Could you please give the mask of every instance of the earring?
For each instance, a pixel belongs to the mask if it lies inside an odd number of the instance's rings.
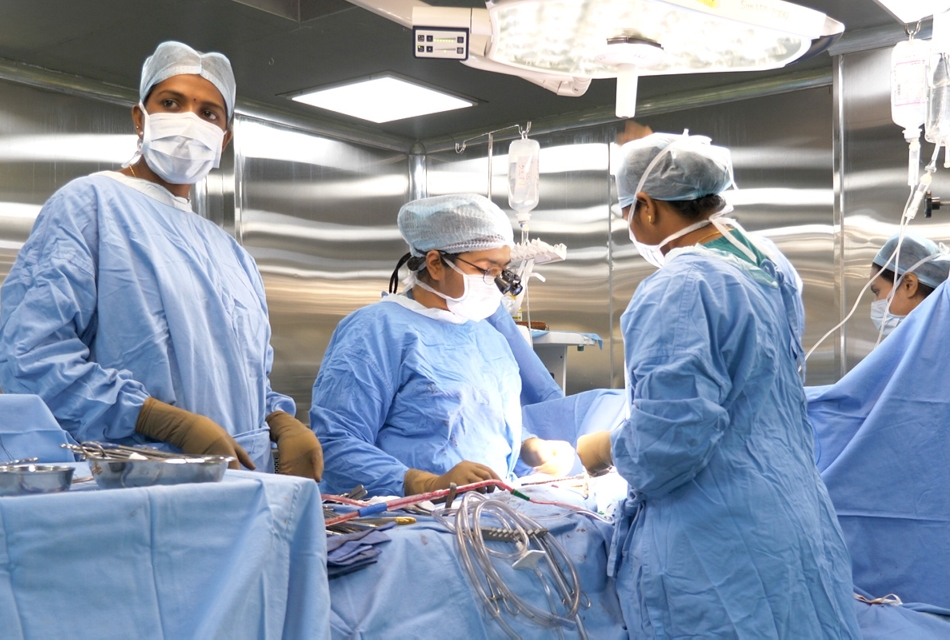
[[[648,215],[648,223],[651,223],[652,225],[653,219],[653,218],[651,214],[649,217]]]

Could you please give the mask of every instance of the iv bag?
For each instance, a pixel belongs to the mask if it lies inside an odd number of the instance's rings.
[[[950,12],[933,16],[933,35],[928,66],[928,86],[930,93],[925,131],[926,140],[944,148],[950,140]]]
[[[508,175],[509,185],[509,205],[518,215],[518,220],[523,226],[530,218],[529,212],[539,204],[539,164],[540,146],[538,141],[522,138],[512,142],[509,148],[509,171]]]
[[[950,60],[946,52],[935,52],[930,58],[930,63],[928,73],[928,81],[930,96],[928,103],[926,129],[926,139],[930,142],[944,146],[950,139]]]
[[[904,129],[905,138],[909,140],[919,136],[919,128],[924,124],[927,113],[927,62],[930,50],[929,43],[921,40],[908,40],[897,43],[892,52],[891,93],[891,109],[893,122]]]

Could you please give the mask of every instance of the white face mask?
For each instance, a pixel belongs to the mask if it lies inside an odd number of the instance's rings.
[[[143,136],[140,143],[140,151],[151,170],[169,184],[195,184],[207,176],[211,169],[219,166],[225,132],[219,127],[202,119],[192,112],[148,114],[140,103],[143,116]]]
[[[468,320],[479,321],[491,316],[498,308],[501,302],[502,294],[494,282],[487,283],[482,275],[474,275],[466,274],[450,260],[446,258],[445,262],[453,269],[462,275],[464,280],[464,291],[462,296],[455,298],[446,295],[436,290],[415,278],[414,284],[446,300],[448,311]]]
[[[886,297],[885,299],[873,301],[871,305],[870,317],[876,328],[885,336],[892,332],[902,321],[907,316],[903,315],[897,315],[889,313],[888,309],[890,300]]]
[[[631,208],[631,223],[628,227],[628,234],[631,240],[642,257],[649,263],[657,268],[663,267],[666,261],[666,257],[661,248],[679,238],[705,226],[711,224],[710,220],[705,219],[688,226],[673,234],[664,239],[659,245],[650,245],[639,242],[635,236],[632,227],[632,217],[635,213]]]

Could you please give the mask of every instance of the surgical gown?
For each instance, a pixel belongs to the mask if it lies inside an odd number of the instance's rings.
[[[520,402],[521,384],[517,364],[505,338],[485,321],[456,323],[450,312],[425,308],[403,295],[392,295],[347,316],[335,329],[313,388],[311,426],[322,443],[326,463],[322,488],[327,493],[342,493],[361,483],[371,495],[404,495],[403,479],[409,467],[442,475],[464,459],[487,465],[501,478],[511,477],[523,439]]]
[[[506,339],[517,362],[522,383],[521,401],[522,405],[526,406],[557,399],[564,397],[564,393],[533,349],[529,343],[519,331],[515,322],[502,303],[496,312],[485,320],[502,334]]]
[[[615,535],[614,560],[620,559],[616,580],[627,626],[633,637],[859,638],[853,607],[850,561],[830,499],[814,465],[812,430],[806,417],[804,393],[796,369],[801,349],[796,330],[795,288],[769,260],[756,267],[722,251],[698,248],[670,252],[667,265],[640,285],[622,318],[631,417],[612,435],[613,462],[631,487]]]
[[[113,173],[98,174],[73,181],[54,194],[41,210],[32,232],[0,290],[0,384],[4,392],[40,395],[64,429],[76,439],[138,444],[145,439],[134,432],[139,411],[148,396],[211,418],[234,436],[260,468],[266,468],[271,448],[265,418],[272,411],[296,412],[292,399],[271,391],[269,379],[273,356],[266,303],[261,277],[251,256],[218,226],[181,207],[162,188]]]

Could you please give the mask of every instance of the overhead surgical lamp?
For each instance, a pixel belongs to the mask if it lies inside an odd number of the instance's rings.
[[[356,4],[413,29],[413,48],[418,57],[456,58],[471,67],[523,77],[561,95],[576,96],[584,94],[592,79],[618,78],[617,116],[633,117],[639,76],[777,69],[826,47],[844,31],[844,25],[823,13],[780,0],[559,0],[488,0],[485,9],[433,7],[418,0],[349,0]]]

